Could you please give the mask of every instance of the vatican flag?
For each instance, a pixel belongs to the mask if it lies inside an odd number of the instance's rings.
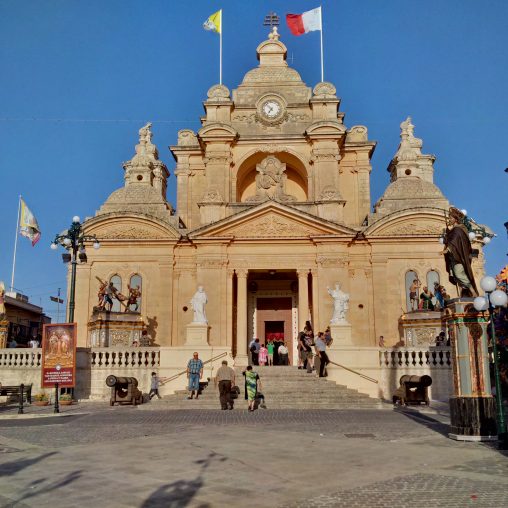
[[[33,246],[38,242],[41,236],[41,232],[37,221],[34,215],[27,206],[24,200],[21,198],[21,213],[19,219],[19,233],[23,236],[30,239]]]
[[[203,24],[203,28],[206,30],[213,31],[217,33],[221,34],[222,16],[222,10],[220,10],[209,16],[209,17]]]

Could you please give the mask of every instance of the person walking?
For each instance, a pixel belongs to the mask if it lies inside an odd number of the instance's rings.
[[[245,378],[245,399],[248,400],[248,411],[251,412],[255,410],[255,406],[256,398],[258,393],[258,389],[261,390],[261,382],[259,376],[256,372],[252,370],[252,366],[248,366],[246,370],[242,373]]]
[[[256,366],[259,365],[258,358],[260,347],[260,345],[259,338],[254,338],[251,342],[249,346],[249,352],[251,353],[252,363],[252,364]]]
[[[151,388],[149,394],[149,399],[151,400],[155,395],[160,399],[162,398],[161,397],[158,390],[161,382],[167,378],[162,378],[158,376],[156,372],[152,372],[151,375]]]
[[[279,347],[278,349],[279,363],[281,365],[288,365],[288,349],[285,342],[283,342]]]
[[[258,358],[258,362],[260,366],[265,366],[268,358],[268,350],[265,346],[265,344],[262,344],[259,351]]]
[[[305,356],[307,373],[312,373],[314,364],[313,358],[315,357],[312,351],[312,346],[314,346],[314,340],[311,332],[307,332],[306,337],[305,335],[304,342]]]
[[[228,362],[224,359],[221,366],[218,370],[215,379],[215,385],[218,385],[220,402],[222,411],[228,409],[233,410],[233,406],[234,402],[231,396],[231,392],[232,388],[235,384],[235,374],[234,370],[230,367],[228,367]]]
[[[268,366],[273,366],[274,349],[274,345],[273,340],[270,340],[267,345],[267,361]]]
[[[319,331],[315,344],[316,351],[319,356],[320,361],[319,372],[319,377],[325,377],[325,373],[326,365],[330,362],[326,352],[326,344],[324,340],[324,333]]]
[[[193,399],[195,393],[195,398],[198,399],[199,393],[199,382],[203,374],[203,362],[199,359],[197,351],[193,353],[193,358],[189,360],[187,367],[187,377],[189,381],[189,387],[188,385],[189,395],[186,399]]]

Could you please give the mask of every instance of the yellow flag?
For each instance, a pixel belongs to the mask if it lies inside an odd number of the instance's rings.
[[[203,28],[206,30],[213,31],[217,33],[221,34],[222,16],[222,10],[220,10],[209,16],[209,17],[203,24]]]

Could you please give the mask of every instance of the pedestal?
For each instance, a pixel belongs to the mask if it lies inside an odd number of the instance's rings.
[[[132,346],[134,341],[140,342],[141,333],[144,327],[144,322],[139,313],[131,313],[110,312],[103,310],[95,310],[92,315],[88,324],[88,347],[95,347]]]
[[[186,328],[186,339],[185,346],[209,346],[208,341],[209,327],[207,323],[190,323]]]
[[[450,437],[458,440],[477,441],[492,440],[496,439],[495,402],[491,392],[487,339],[487,319],[483,314],[476,311],[473,305],[473,298],[458,298],[450,301],[446,309],[446,319],[449,337],[451,342],[454,390],[454,396],[449,400],[451,421],[450,430]]]
[[[352,345],[352,339],[351,324],[344,322],[345,323],[334,324],[330,324],[330,328],[331,336],[333,339],[333,345]]]

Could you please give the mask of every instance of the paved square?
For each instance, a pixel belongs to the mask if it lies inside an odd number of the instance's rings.
[[[447,416],[408,410],[265,410],[251,414],[246,411],[194,410],[167,411],[154,405],[147,410],[82,403],[53,418],[49,408],[39,412],[48,416],[35,418],[5,419],[12,410],[1,413],[0,424],[0,505],[5,507],[88,506],[123,507],[217,507],[221,506],[354,507],[508,507],[508,461],[502,453],[488,445],[455,442],[446,437]]]

